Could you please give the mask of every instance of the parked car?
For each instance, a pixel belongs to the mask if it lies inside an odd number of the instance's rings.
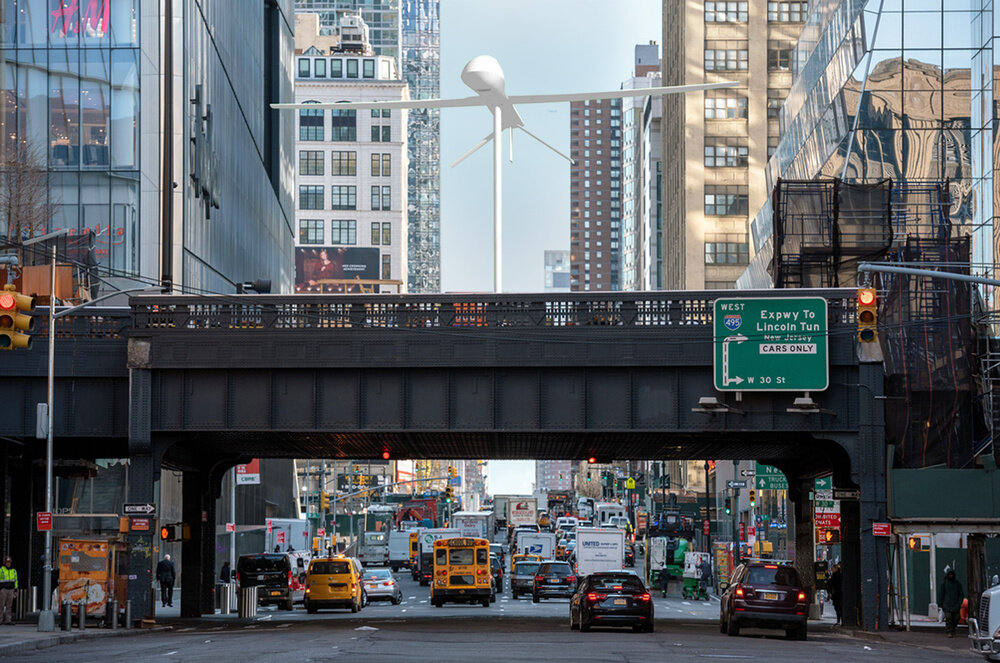
[[[575,591],[577,579],[571,567],[567,562],[554,560],[545,560],[540,563],[535,575],[532,590],[532,601],[537,604],[541,598],[570,598]]]
[[[533,592],[534,577],[538,568],[540,561],[522,561],[514,564],[510,577],[510,585],[512,598],[516,599],[523,594],[529,594]]]
[[[365,569],[362,577],[363,585],[368,601],[383,600],[388,600],[394,605],[398,605],[402,599],[402,591],[391,570],[386,568],[377,568],[375,569]]]
[[[654,631],[654,615],[653,602],[649,592],[639,577],[632,572],[598,572],[585,577],[570,599],[570,628],[588,632],[592,626],[631,626],[633,630],[650,632]]]
[[[293,610],[296,598],[292,582],[296,579],[292,572],[292,563],[286,553],[260,553],[240,556],[237,562],[237,584],[239,588],[258,586],[258,605],[278,604],[284,610]]]
[[[737,567],[721,598],[720,613],[720,630],[731,636],[739,635],[741,627],[784,629],[788,639],[806,640],[807,636],[807,620],[808,616],[807,593],[800,581],[797,571],[791,564],[766,561],[747,561]]]

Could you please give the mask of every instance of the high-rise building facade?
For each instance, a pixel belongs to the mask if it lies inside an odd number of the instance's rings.
[[[540,493],[545,493],[549,491],[573,490],[574,486],[574,462],[569,460],[536,460],[536,467],[535,492]]]
[[[98,276],[157,282],[162,278],[179,287],[201,292],[233,293],[238,282],[269,278],[275,291],[292,290],[291,122],[266,104],[291,100],[291,2],[259,3],[233,14],[206,0],[175,0],[170,5],[154,0],[51,2],[44,0],[10,0],[3,4],[0,39],[2,149],[5,168],[40,167],[46,182],[34,228],[10,228],[21,221],[4,213],[0,222],[11,235],[24,237],[66,228],[75,239],[72,258],[93,265]],[[226,54],[240,52],[245,55],[228,61]]]
[[[672,85],[736,81],[737,87],[683,95],[671,95],[663,99],[662,152],[666,165],[663,169],[662,287],[669,289],[702,289],[731,288],[750,260],[749,218],[767,200],[764,167],[781,134],[777,115],[792,83],[792,54],[809,9],[808,1],[740,0],[709,0],[693,3],[665,0],[663,7],[663,85]]]
[[[341,16],[358,12],[370,28],[370,40],[376,54],[396,58],[404,81],[408,84],[412,99],[440,98],[440,0],[295,0],[296,11],[319,14],[322,31],[333,33]],[[409,261],[408,290],[412,293],[440,292],[440,111],[436,109],[412,109],[408,118],[408,138],[409,160],[407,174],[408,196],[408,251]]]
[[[344,110],[298,110],[295,181],[298,193],[296,215],[296,292],[342,292],[354,289],[348,282],[359,280],[376,291],[405,292],[407,275],[407,111],[398,109]],[[320,34],[317,16],[301,13],[296,16],[296,102],[314,102],[404,100],[409,98],[407,84],[400,79],[395,58],[375,55],[364,37],[368,28],[356,14],[342,17],[340,45],[330,46],[331,36]]]
[[[621,182],[622,160],[622,99],[570,102],[570,155],[573,161],[570,172],[570,216],[571,290],[576,291],[594,290],[611,291],[621,290],[621,230],[622,208]]]
[[[570,292],[570,252],[563,250],[544,250],[544,292]]]

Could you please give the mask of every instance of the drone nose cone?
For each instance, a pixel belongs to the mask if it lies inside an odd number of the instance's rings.
[[[478,93],[494,91],[504,95],[505,82],[502,70],[497,60],[491,56],[484,55],[475,57],[467,63],[461,74],[461,80],[469,87]]]

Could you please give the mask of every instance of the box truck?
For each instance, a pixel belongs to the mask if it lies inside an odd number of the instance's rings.
[[[595,572],[614,571],[621,571],[624,567],[624,556],[625,534],[621,529],[603,528],[577,528],[575,554],[576,560],[575,569],[578,575],[585,576]]]
[[[518,533],[516,544],[517,554],[527,554],[538,555],[543,559],[553,559],[556,545],[556,535],[551,532],[540,532],[522,531]]]
[[[486,539],[492,542],[494,530],[494,512],[490,511],[483,511],[479,512],[457,512],[451,515],[449,523],[451,527],[459,530],[461,536]]]
[[[533,497],[519,497],[512,498],[508,503],[508,525],[515,527],[519,525],[536,525],[538,516],[537,509],[537,499]]]
[[[397,571],[401,568],[409,568],[410,564],[410,530],[393,530],[389,532],[388,557],[389,564],[393,572]]]
[[[418,577],[420,585],[425,586],[429,585],[432,577],[433,567],[434,542],[440,539],[451,538],[460,536],[459,530],[454,528],[430,528],[421,530],[418,537],[420,545],[419,566]]]

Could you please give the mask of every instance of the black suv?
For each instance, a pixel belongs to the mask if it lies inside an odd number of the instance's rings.
[[[630,626],[636,631],[652,632],[654,628],[653,619],[653,603],[650,593],[636,573],[624,571],[622,572],[601,572],[588,575],[582,581],[570,600],[570,628],[587,632],[593,626]]]
[[[797,571],[791,564],[768,560],[749,560],[739,564],[721,598],[720,615],[720,630],[731,636],[739,635],[740,627],[755,627],[785,630],[787,639],[805,640],[807,636],[807,623],[808,613],[807,592],[801,585]]]
[[[576,589],[576,583],[577,579],[569,563],[563,561],[543,560],[539,565],[535,575],[532,590],[532,598],[534,603],[538,603],[541,598],[570,598]]]
[[[258,586],[258,605],[276,604],[286,610],[293,610],[292,567],[288,556],[282,553],[262,553],[241,556],[237,563],[237,582],[239,588]]]

